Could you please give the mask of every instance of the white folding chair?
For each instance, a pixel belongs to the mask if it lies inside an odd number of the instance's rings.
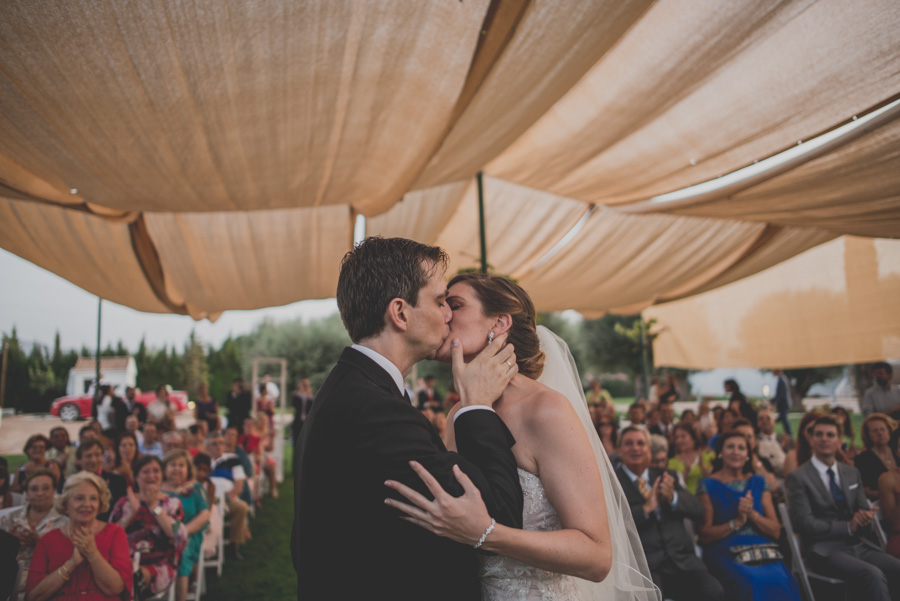
[[[791,557],[791,566],[805,597],[809,601],[815,601],[815,596],[813,592],[812,582],[822,583],[830,587],[842,586],[846,598],[847,590],[845,581],[809,571],[806,567],[801,551],[797,534],[793,529],[788,509],[784,502],[778,504],[778,512],[785,530]]]
[[[224,515],[226,507],[225,498],[226,492],[225,487],[219,487],[218,481],[216,484],[216,498],[211,501],[217,508],[214,519],[218,520],[218,539],[216,542],[216,554],[211,557],[206,557],[205,553],[201,552],[201,558],[200,562],[201,570],[205,570],[208,567],[215,567],[217,576],[221,577],[222,573],[225,555],[224,549],[225,531],[225,524]],[[211,528],[204,535],[204,539],[214,536],[213,531],[217,529]],[[231,485],[230,481],[223,479],[217,479],[225,482]],[[205,588],[205,575],[203,584]]]

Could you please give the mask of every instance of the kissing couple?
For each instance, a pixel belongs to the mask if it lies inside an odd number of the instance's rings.
[[[446,284],[447,255],[442,249],[405,239],[371,237],[356,246],[342,261],[337,290],[338,308],[353,345],[344,351],[316,397],[296,445],[294,458],[295,514],[291,546],[300,600],[385,598],[395,600],[497,601],[539,599],[557,601],[646,601],[658,599],[626,499],[589,418],[577,369],[565,343],[545,328],[536,326],[535,306],[522,288],[506,278],[483,274],[461,274]],[[431,423],[410,404],[403,380],[415,364],[426,358],[452,363],[453,379],[461,400],[448,415],[446,445]]]

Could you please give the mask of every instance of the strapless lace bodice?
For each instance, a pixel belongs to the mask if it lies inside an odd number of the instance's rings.
[[[497,555],[479,557],[483,601],[578,601],[579,598],[574,578],[536,568],[507,557]],[[539,477],[524,470],[518,469],[519,478],[524,495],[523,520],[523,528],[527,530],[540,531],[560,530],[561,526],[557,513],[547,497]]]

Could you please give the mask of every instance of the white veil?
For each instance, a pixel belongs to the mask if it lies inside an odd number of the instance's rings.
[[[567,345],[563,340],[544,326],[538,326],[537,332],[545,357],[543,373],[538,381],[565,396],[573,406],[588,435],[601,475],[605,496],[614,563],[605,581],[597,583],[577,578],[582,600],[587,601],[661,601],[662,596],[659,588],[653,584],[647,562],[629,505],[605,450],[590,419],[576,364]]]

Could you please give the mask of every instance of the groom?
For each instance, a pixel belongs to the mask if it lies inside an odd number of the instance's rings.
[[[473,547],[441,538],[405,521],[383,503],[386,496],[395,495],[383,485],[386,479],[397,480],[432,498],[408,462],[414,459],[426,467],[446,490],[457,496],[464,492],[451,471],[455,463],[477,484],[492,517],[504,524],[521,529],[523,499],[511,446],[516,442],[491,406],[517,370],[512,349],[499,337],[471,362],[464,365],[462,347],[454,347],[453,370],[462,401],[454,426],[459,454],[448,452],[432,424],[410,404],[403,382],[415,362],[432,357],[447,337],[452,314],[446,303],[446,255],[442,249],[399,238],[368,238],[343,258],[336,296],[341,317],[354,345],[346,348],[318,394],[295,447],[295,516],[292,537],[292,552],[300,600],[365,599],[475,601],[481,599]]]

